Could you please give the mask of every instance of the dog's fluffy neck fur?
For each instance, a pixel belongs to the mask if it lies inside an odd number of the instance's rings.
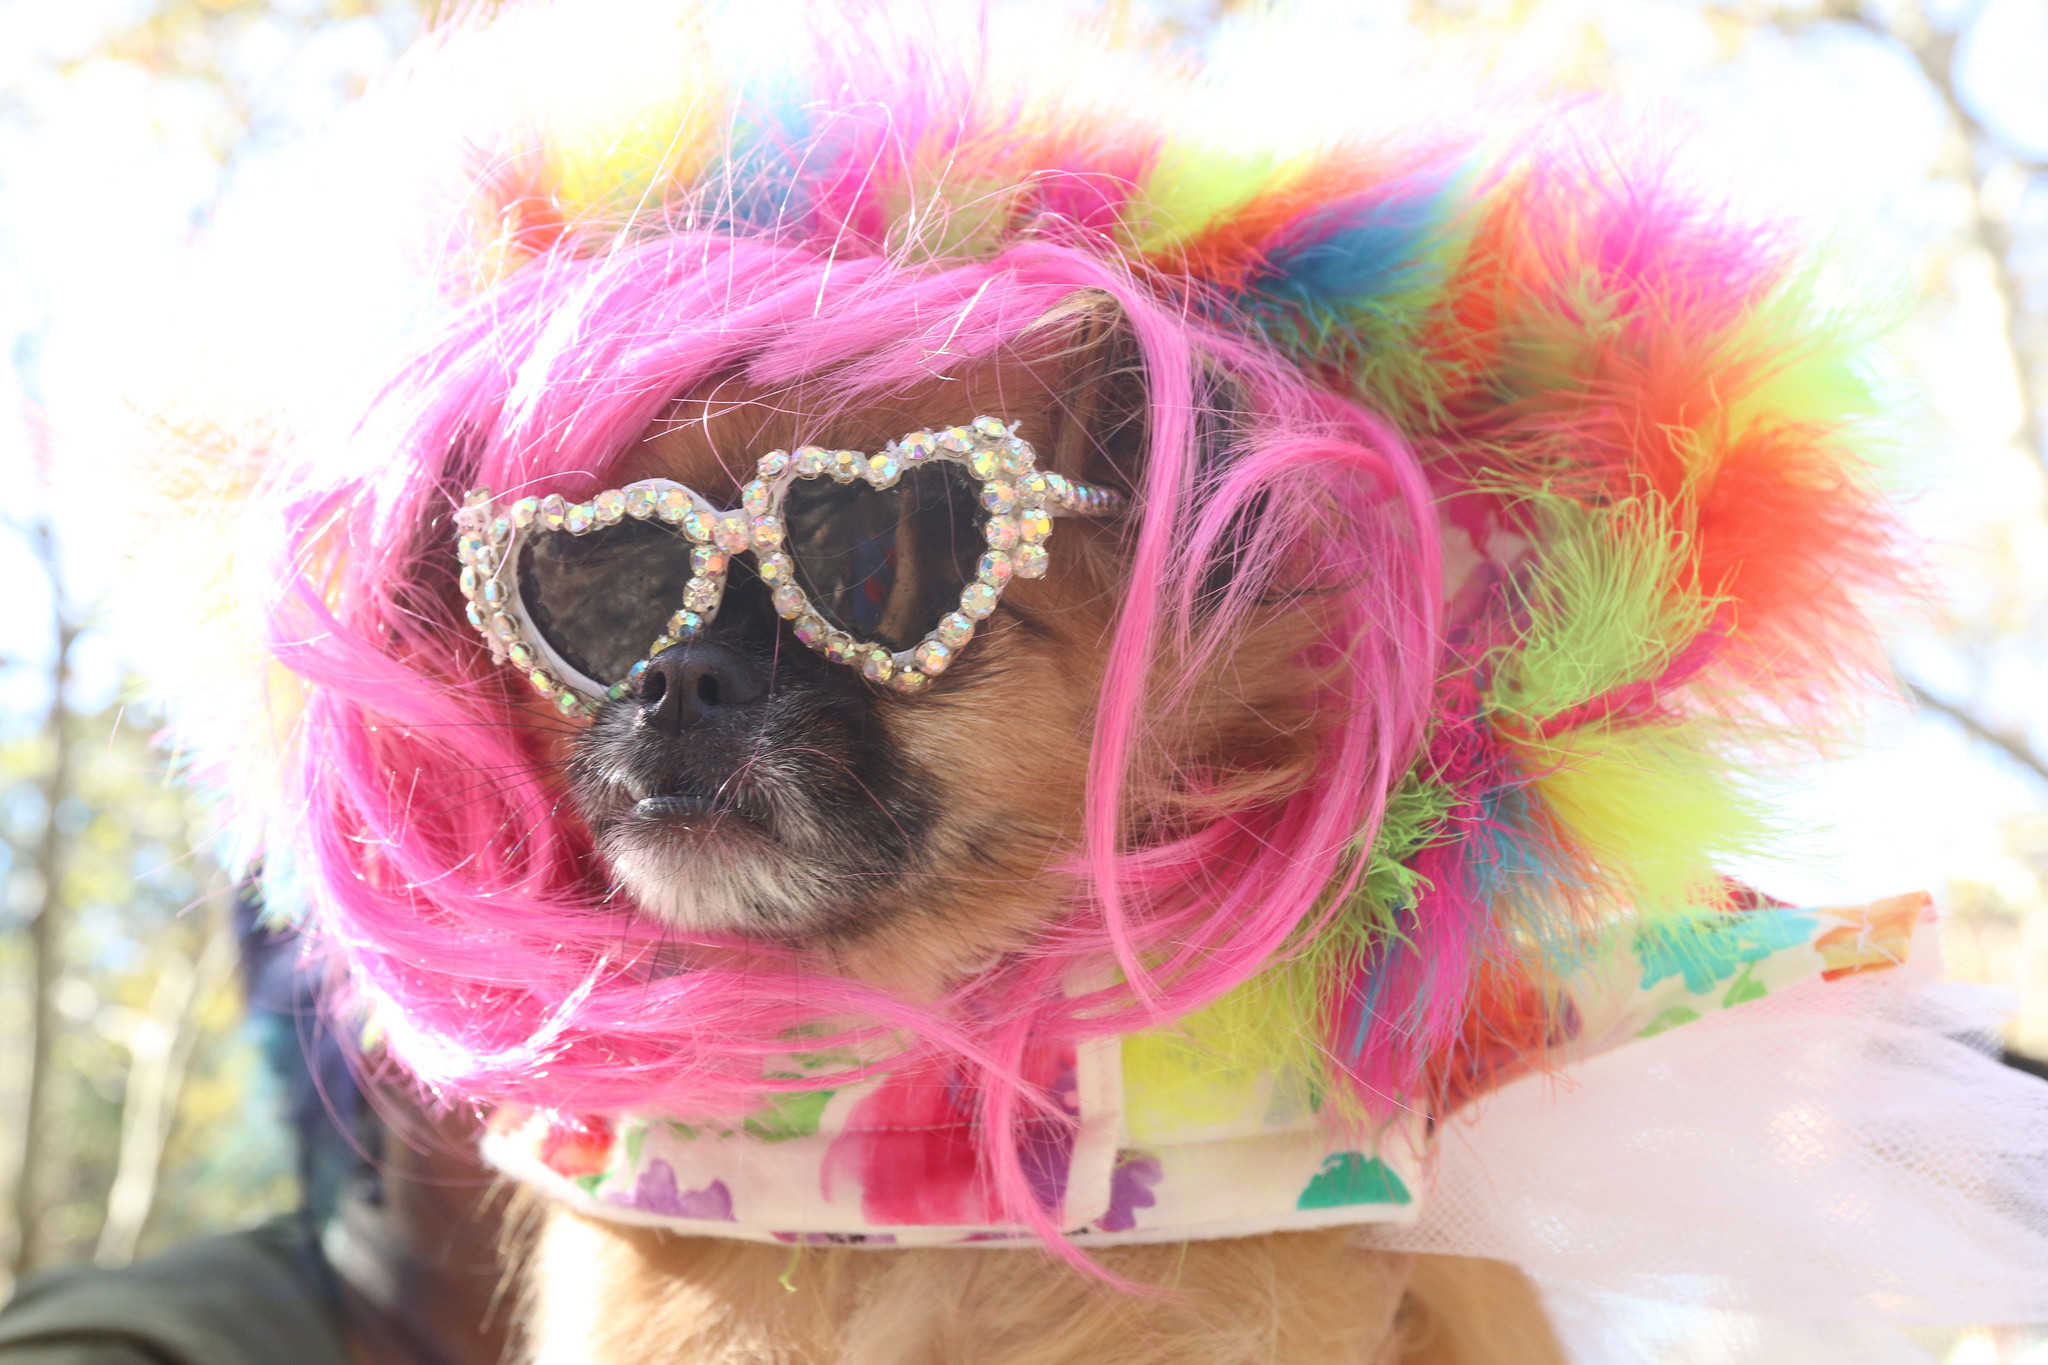
[[[1528,1281],[1501,1263],[1387,1253],[1358,1248],[1344,1230],[1125,1249],[1102,1254],[1103,1268],[1146,1288],[1133,1296],[1032,1251],[785,1248],[685,1237],[595,1221],[555,1209],[541,1234],[527,1279],[530,1365],[1118,1365],[1562,1365],[1564,1357]]]

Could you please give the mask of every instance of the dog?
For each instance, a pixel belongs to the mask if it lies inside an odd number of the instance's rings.
[[[654,653],[628,693],[556,740],[550,759],[625,894],[641,912],[690,933],[728,933],[790,945],[830,972],[928,1000],[1031,942],[1073,894],[1061,857],[1078,839],[1101,648],[1124,597],[1128,534],[1100,521],[1059,537],[1057,569],[1009,585],[1002,612],[973,641],[977,652],[911,705],[795,642],[762,580],[731,587],[701,636]],[[556,1208],[544,1216],[526,1280],[534,1361],[987,1361],[1561,1361],[1532,1287],[1504,1264],[1369,1251],[1336,1229],[1103,1252],[1101,1268],[1141,1290],[1107,1288],[1073,1266],[1026,1251],[806,1249],[792,1276],[789,1252],[625,1226]],[[668,480],[734,505],[751,471],[731,453],[802,448],[801,431],[836,449],[879,449],[925,414],[1003,411],[1041,438],[1046,467],[1080,486],[1132,489],[1142,456],[1145,397],[1135,348],[1106,297],[1079,295],[1027,328],[1022,354],[881,403],[811,421],[800,395],[720,383],[677,400],[618,466],[621,483]],[[1267,586],[1275,600],[1210,667],[1179,727],[1155,736],[1145,766],[1160,795],[1137,806],[1144,821],[1173,819],[1171,772],[1196,762],[1239,769],[1268,790],[1303,780],[1316,679],[1298,663],[1328,628],[1295,594]],[[1008,752],[1008,783],[950,756]],[[542,696],[527,703],[535,729],[553,729],[555,706]]]
[[[1784,239],[1717,220],[1593,112],[1545,109],[1524,137],[1262,125],[1296,68],[1206,87],[1175,63],[1013,17],[819,8],[767,27],[685,7],[528,5],[443,42],[354,129],[382,177],[418,187],[429,320],[332,439],[284,441],[224,482],[254,688],[218,708],[283,740],[254,763],[221,762],[280,900],[296,895],[344,984],[337,997],[429,1091],[495,1107],[485,1156],[545,1202],[524,1281],[534,1362],[1556,1361],[1563,1356],[1531,1283],[1505,1264],[1390,1249],[1359,1230],[1415,1218],[1436,1130],[1477,1098],[1574,1047],[1588,1027],[1557,948],[1666,914],[1736,916],[1750,905],[1714,862],[1754,832],[1732,784],[1737,746],[1810,731],[1874,656],[1864,597],[1895,575],[1884,506],[1862,475],[1853,364],[1799,288]]]

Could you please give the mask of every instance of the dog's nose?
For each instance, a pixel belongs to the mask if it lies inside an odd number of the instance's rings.
[[[719,643],[700,642],[675,645],[652,658],[637,685],[643,723],[676,735],[702,723],[720,710],[743,706],[758,700],[767,691],[764,672],[739,652]]]

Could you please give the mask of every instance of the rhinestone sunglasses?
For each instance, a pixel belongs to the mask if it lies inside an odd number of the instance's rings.
[[[909,433],[877,454],[812,447],[766,453],[740,492],[741,508],[724,510],[685,485],[657,477],[570,503],[558,495],[528,496],[501,507],[487,487],[471,491],[456,516],[460,584],[468,617],[497,660],[525,671],[533,688],[570,716],[592,715],[601,700],[629,697],[654,656],[700,636],[717,616],[731,574],[751,570],[803,645],[900,693],[918,693],[943,673],[998,603],[1010,579],[1043,577],[1053,517],[1117,515],[1126,505],[1125,495],[1037,470],[1035,453],[1010,424],[984,415],[963,426]]]

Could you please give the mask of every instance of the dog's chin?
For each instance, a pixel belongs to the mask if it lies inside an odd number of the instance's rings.
[[[856,933],[878,903],[886,903],[899,875],[873,858],[862,858],[797,813],[779,809],[780,803],[764,803],[760,811],[701,796],[659,795],[630,799],[630,794],[598,828],[598,844],[616,883],[641,913],[684,932],[799,944]]]
[[[616,880],[642,913],[686,932],[798,941],[830,930],[840,918],[819,897],[799,859],[745,817],[726,811],[656,808],[643,815],[637,807],[633,817],[607,833],[601,846]]]

